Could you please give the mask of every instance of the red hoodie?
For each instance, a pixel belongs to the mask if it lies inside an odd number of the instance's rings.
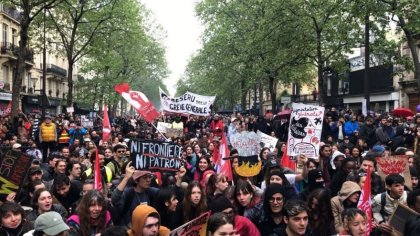
[[[235,218],[235,225],[234,230],[235,228],[235,233],[239,235],[247,235],[260,236],[260,233],[256,226],[247,218],[239,215],[236,215]]]

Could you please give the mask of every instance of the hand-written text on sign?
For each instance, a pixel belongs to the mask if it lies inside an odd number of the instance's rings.
[[[32,161],[31,157],[27,156],[27,155],[20,152],[10,151],[1,157],[0,164],[0,182],[1,186],[0,191],[0,195],[7,195],[12,192],[18,192],[22,186],[25,180],[27,173]]]
[[[136,169],[143,169],[160,170],[175,171],[179,170],[182,164],[180,157],[182,153],[182,147],[173,143],[153,141],[149,140],[131,140],[130,145],[131,159],[133,164]]]

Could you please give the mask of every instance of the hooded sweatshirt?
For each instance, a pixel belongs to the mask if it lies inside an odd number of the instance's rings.
[[[132,224],[131,228],[127,232],[129,236],[143,236],[143,230],[145,222],[148,216],[153,213],[158,213],[154,208],[147,205],[138,205],[133,212],[132,217]],[[159,229],[159,236],[166,236],[170,234],[170,230],[164,226],[160,226]]]
[[[332,198],[331,201],[331,205],[334,218],[334,224],[337,231],[337,233],[342,226],[341,212],[342,213],[343,212],[345,208],[343,204],[346,199],[350,197],[353,193],[360,192],[358,193],[362,192],[360,186],[356,183],[351,181],[347,181],[345,182],[344,182],[339,192],[339,195]]]

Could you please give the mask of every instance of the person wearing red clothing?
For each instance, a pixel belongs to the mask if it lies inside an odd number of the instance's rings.
[[[215,114],[212,121],[211,120],[210,126],[211,132],[212,130],[213,137],[220,140],[221,139],[224,128],[224,125],[222,120],[220,120],[220,116],[217,114]]]
[[[229,216],[233,220],[235,233],[238,235],[248,235],[259,236],[261,235],[257,227],[247,218],[246,217],[235,214],[233,206],[230,200],[223,195],[218,195],[211,203],[209,207],[210,211],[211,209],[211,214],[214,214],[218,212],[223,212]]]

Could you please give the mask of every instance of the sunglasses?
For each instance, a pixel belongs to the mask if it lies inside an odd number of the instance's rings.
[[[123,151],[119,150],[121,151],[117,151],[117,153],[125,153],[127,151]]]

